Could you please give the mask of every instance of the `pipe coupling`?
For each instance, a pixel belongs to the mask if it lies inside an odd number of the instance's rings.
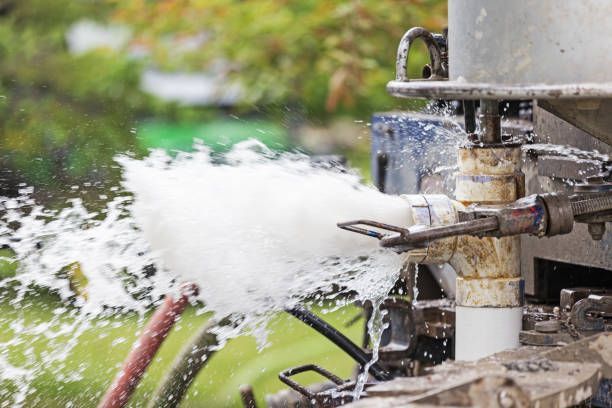
[[[546,208],[547,216],[547,221],[546,236],[552,236],[562,234],[567,234],[573,230],[574,216],[570,199],[567,195],[552,193],[538,196],[543,201]]]

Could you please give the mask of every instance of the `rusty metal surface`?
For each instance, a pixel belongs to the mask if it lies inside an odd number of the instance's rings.
[[[587,297],[592,294],[607,294],[612,295],[612,289],[609,289],[597,287],[579,287],[575,288],[565,288],[561,290],[560,296],[560,300],[559,304],[560,308],[563,312],[570,312],[574,304],[578,301]]]
[[[577,330],[604,330],[605,328],[604,316],[612,316],[612,296],[608,295],[590,294],[587,298],[577,301],[572,307],[570,314],[570,322],[574,325]]]
[[[524,330],[519,333],[519,340],[521,344],[536,346],[560,346],[571,343],[576,340],[575,336],[566,331],[562,331],[553,333],[542,333],[535,330]]]
[[[512,202],[524,194],[524,177],[520,170],[520,163],[521,151],[520,146],[497,147],[484,145],[484,147],[476,148],[465,146],[458,149],[458,163],[459,173],[456,178],[455,196],[457,200],[466,203],[479,203],[502,204]]]
[[[419,98],[471,100],[487,99],[508,100],[537,99],[581,99],[608,98],[612,97],[612,83],[574,84],[545,85],[514,86],[502,84],[476,83],[469,83],[457,81],[423,81],[413,80],[408,82],[395,80],[387,83],[387,92],[393,96],[403,98]]]
[[[470,174],[458,174],[456,177],[456,183],[455,196],[458,201],[465,203],[502,204],[514,201],[519,195],[518,183],[522,180],[522,176],[518,174],[495,175],[481,174],[476,175]]]
[[[526,175],[527,194],[572,191],[574,187],[560,179],[538,175],[537,156],[546,155],[564,155],[571,158],[609,162],[612,146],[602,142],[538,106],[534,106],[534,139],[539,144],[523,146],[525,153],[523,169]],[[545,239],[539,239],[529,236],[521,236],[521,267],[525,281],[526,294],[541,296],[545,290],[539,283],[540,276],[544,275],[540,260],[558,262],[581,266],[580,271],[586,267],[612,270],[612,258],[609,251],[612,246],[612,232],[608,228],[600,241],[592,240],[586,224],[576,223],[571,234],[557,236]],[[581,285],[590,284],[582,281]]]
[[[532,406],[558,408],[576,405],[592,396],[596,392],[600,378],[612,379],[612,333],[601,333],[562,347],[550,350],[539,347],[525,347],[515,350],[502,352],[474,363],[448,363],[432,368],[426,376],[407,378],[400,378],[373,386],[368,389],[368,397],[350,405],[350,407],[447,406],[508,407]]]
[[[402,38],[398,46],[396,61],[396,79],[400,81],[408,81],[407,73],[410,49],[412,45],[417,39],[421,39],[425,44],[429,52],[430,62],[429,68],[430,74],[427,79],[440,79],[448,76],[447,69],[446,53],[442,51],[432,34],[428,31],[421,27],[414,27],[407,31]]]
[[[457,274],[468,278],[507,278],[520,276],[518,253],[519,249],[519,237],[505,237],[501,238],[485,237],[480,238],[466,235],[461,235],[458,239],[457,249],[450,263],[457,272]]]
[[[514,174],[520,166],[521,158],[521,150],[520,146],[500,147],[492,147],[474,148],[467,146],[458,149],[458,165],[462,172],[466,174]]]
[[[466,235],[458,237],[457,248],[453,257],[449,262],[458,274],[456,289],[456,301],[458,306],[477,307],[517,307],[523,305],[523,294],[520,273],[520,249],[519,238],[514,236],[497,238],[488,236],[480,238]],[[456,186],[455,195],[457,200],[466,204],[474,203],[483,204],[508,204],[515,201],[524,192],[523,183],[523,176],[520,170],[520,147],[485,146],[480,148],[461,147],[458,151],[458,161],[459,173],[456,178]],[[497,219],[497,231],[503,217],[493,217]],[[485,104],[484,112],[488,112],[487,107],[497,106],[493,104]]]
[[[381,246],[407,251],[413,248],[417,248],[433,241],[465,234],[477,234],[495,230],[499,224],[496,217],[488,217],[475,220],[446,225],[435,226],[417,229],[413,227],[398,235],[391,236],[381,239]],[[432,261],[439,262],[449,260],[453,253],[451,250],[449,256],[445,259],[438,258]],[[422,262],[426,262],[429,260],[425,258]]]
[[[542,195],[546,197],[544,200],[549,221],[546,230],[547,236],[563,235],[571,232],[574,227],[574,215],[571,202],[566,195],[562,194],[551,193],[551,194]]]
[[[473,279],[466,279],[462,277],[457,277],[456,296],[456,301],[457,305],[472,307],[494,306],[495,307],[518,307],[522,306],[524,301],[523,290],[523,286],[520,277],[509,278]]]
[[[561,362],[573,362],[577,361],[585,363],[595,363],[601,365],[601,371],[603,378],[612,379],[612,332],[605,332],[585,338],[562,347],[554,348],[541,354],[542,357]]]

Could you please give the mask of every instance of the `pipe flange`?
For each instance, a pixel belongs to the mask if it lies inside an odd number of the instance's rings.
[[[570,200],[566,195],[561,194],[551,193],[540,197],[545,204],[548,216],[548,219],[546,235],[551,236],[570,233],[573,229],[574,222],[574,218]]]

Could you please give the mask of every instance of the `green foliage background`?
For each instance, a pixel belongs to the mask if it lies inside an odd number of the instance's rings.
[[[215,115],[214,108],[189,108],[157,101],[139,91],[140,72],[146,66],[164,70],[203,71],[221,59],[229,62],[230,76],[244,85],[245,101],[233,109],[241,113],[255,112],[279,121],[289,108],[300,113],[301,119],[322,123],[341,114],[363,119],[375,111],[399,106],[385,92],[385,84],[394,74],[395,47],[404,30],[415,24],[437,29],[444,25],[445,1],[435,0],[384,1],[370,0],[351,1],[219,0],[0,0],[0,177],[1,193],[13,192],[21,182],[36,186],[40,194],[61,196],[69,186],[78,185],[96,196],[115,183],[119,175],[111,159],[118,152],[138,149],[135,134],[140,122],[148,118],[176,121],[190,120],[203,121]],[[125,23],[133,29],[133,41],[149,49],[150,55],[143,59],[130,58],[126,52],[101,49],[78,55],[70,55],[64,35],[71,24],[84,18],[105,22]],[[191,52],[176,53],[175,40],[202,33],[209,39]],[[418,71],[425,60],[423,52],[415,54],[414,70]]]
[[[404,0],[400,1],[360,0],[339,1],[303,0],[262,0],[252,1],[230,0],[168,0],[153,2],[141,0],[116,0],[121,5],[114,14],[116,20],[130,23],[136,30],[141,42],[152,45],[154,62],[167,69],[186,68],[201,69],[222,58],[231,62],[234,76],[245,85],[247,92],[246,104],[298,104],[305,107],[308,117],[319,119],[341,114],[356,116],[368,116],[374,111],[390,105],[391,100],[385,90],[385,85],[394,75],[395,53],[400,38],[407,29],[416,25],[423,25],[434,30],[440,30],[445,24],[446,2],[439,0]],[[205,32],[209,40],[191,52],[177,57],[172,42],[162,40],[168,36],[189,36]],[[419,73],[425,60],[423,51],[414,55],[414,72]]]
[[[82,16],[102,16],[111,9],[103,3],[65,0],[27,0],[3,3],[3,12],[0,19],[0,148],[3,188],[10,189],[20,182],[37,185],[45,185],[52,190],[58,190],[79,182],[89,182],[93,184],[106,184],[114,175],[109,166],[115,152],[133,147],[133,136],[128,132],[134,120],[144,109],[148,110],[147,98],[138,91],[139,67],[137,63],[107,50],[102,50],[78,56],[69,55],[65,42],[65,33],[69,25]]]

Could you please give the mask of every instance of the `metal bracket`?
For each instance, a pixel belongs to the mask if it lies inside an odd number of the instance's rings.
[[[334,383],[338,387],[332,391],[339,391],[343,386],[350,385],[350,383],[341,379],[337,376],[321,367],[314,364],[308,364],[289,369],[279,373],[279,379],[288,386],[308,399],[311,403],[316,402],[316,406],[329,407],[336,407],[347,403],[353,400],[352,394],[339,393],[333,394],[326,391],[317,393],[312,391],[290,378],[291,377],[298,374],[311,371],[315,372]]]

